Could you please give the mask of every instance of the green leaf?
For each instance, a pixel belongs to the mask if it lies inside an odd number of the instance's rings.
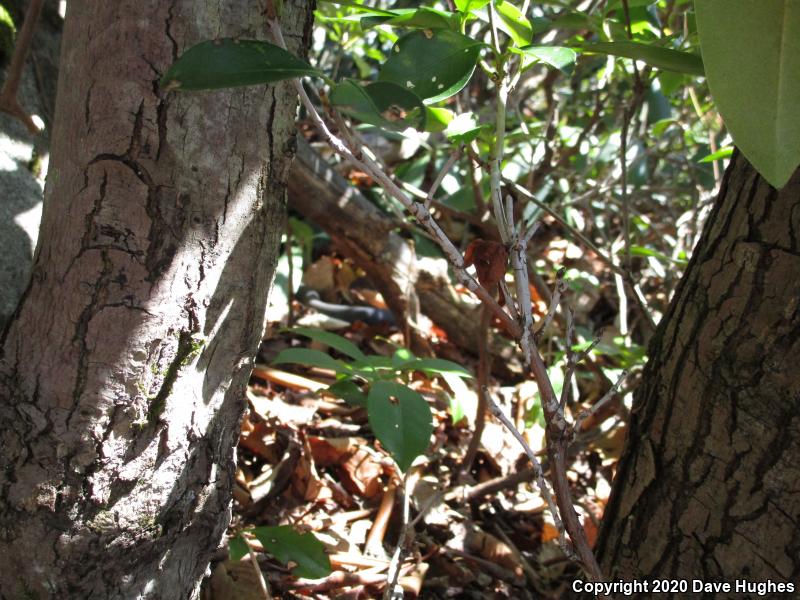
[[[498,27],[509,35],[518,46],[522,46],[530,44],[533,34],[533,29],[530,22],[515,5],[507,1],[501,1],[496,4],[495,9],[499,19]]]
[[[586,52],[611,55],[639,60],[659,69],[700,76],[704,75],[703,61],[700,56],[687,52],[642,43],[625,41],[616,42],[597,42],[583,45],[582,50]]]
[[[333,348],[346,355],[356,360],[365,360],[365,355],[355,344],[343,337],[334,333],[317,329],[305,327],[295,327],[287,331],[304,336]]]
[[[425,108],[418,96],[401,86],[391,82],[381,81],[362,86],[351,80],[345,80],[335,86],[330,95],[331,104],[341,111],[363,122],[387,129],[401,131],[410,127],[420,130],[424,129],[426,118]]]
[[[363,12],[381,14],[385,14],[390,16],[395,14],[391,11],[371,7],[355,2],[344,0],[319,0],[320,3],[324,3],[335,4],[341,6],[345,6],[349,8],[353,8],[356,12]]]
[[[454,31],[442,29],[430,31],[414,31],[400,38],[394,46],[391,55],[380,71],[379,80],[395,83],[422,98],[425,104],[432,104],[455,94],[463,88],[472,76],[483,44]]]
[[[416,360],[416,356],[409,350],[401,347],[402,348],[398,348],[391,358],[393,366],[400,368],[406,363],[413,360]]]
[[[715,0],[704,0],[695,4],[700,43],[711,93],[734,143],[765,179],[776,188],[783,187],[800,163],[800,23],[800,4],[795,0],[754,0],[735,2]]]
[[[464,404],[461,399],[466,397],[469,391],[462,377],[458,374],[447,372],[441,374],[444,379],[453,392],[449,397],[450,403],[450,411],[453,424],[458,424],[462,419],[466,418],[466,414],[464,410]]]
[[[628,8],[635,8],[655,4],[657,0],[628,0]],[[622,0],[611,0],[606,7],[606,11],[607,13],[615,9],[622,9]]]
[[[331,573],[331,566],[323,544],[311,533],[300,534],[290,526],[255,527],[251,530],[267,551],[280,561],[287,565],[290,561],[298,565],[292,571],[295,576],[304,578],[315,579],[325,577]]]
[[[564,47],[552,46],[526,46],[518,50],[518,52],[554,67],[568,74],[572,72],[577,57],[577,53],[573,49]]]
[[[463,113],[453,118],[447,126],[445,130],[445,136],[452,141],[456,143],[468,143],[476,139],[482,130],[489,127],[489,124],[479,125],[477,118],[473,113]]]
[[[297,364],[316,367],[333,370],[338,373],[350,373],[349,366],[339,360],[335,359],[327,354],[318,350],[303,348],[291,348],[280,351],[278,355],[272,362],[274,364]]]
[[[453,111],[444,108],[434,107],[426,107],[427,118],[425,130],[429,132],[439,132],[445,130],[454,117]]]
[[[249,554],[249,548],[246,542],[242,538],[241,536],[237,535],[229,540],[229,556],[231,561],[237,561]]]
[[[362,29],[367,29],[381,24],[389,26],[428,29],[437,29],[441,28],[458,29],[460,24],[460,17],[456,14],[426,7],[415,9],[393,9],[394,16],[369,16],[361,19]]]
[[[632,256],[652,257],[664,262],[673,263],[679,265],[684,265],[688,262],[684,260],[674,259],[662,253],[650,248],[641,246],[634,246],[636,245],[630,247],[630,252]]]
[[[427,403],[421,395],[405,386],[394,382],[377,382],[372,385],[368,397],[368,417],[371,428],[382,445],[389,451],[401,470],[406,471],[415,459],[426,451],[433,431],[432,414]]]
[[[733,153],[733,146],[728,146],[723,148],[704,157],[697,162],[702,163],[707,163],[723,159],[730,158]]]
[[[304,61],[279,47],[264,41],[250,40],[219,39],[199,43],[186,51],[172,64],[162,78],[160,84],[165,90],[195,90],[224,88],[269,83],[308,75],[319,76],[319,72]]]
[[[425,358],[408,361],[397,367],[401,370],[410,371],[416,370],[433,373],[449,373],[463,377],[467,377],[471,378],[472,374],[464,367],[454,362],[444,359]]]
[[[345,380],[334,383],[327,388],[328,391],[336,395],[352,406],[367,406],[367,395],[351,380]]]
[[[457,10],[463,13],[468,13],[475,10],[482,8],[488,4],[489,0],[455,0],[455,3]]]

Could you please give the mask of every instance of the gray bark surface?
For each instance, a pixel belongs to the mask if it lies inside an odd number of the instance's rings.
[[[235,445],[243,406],[243,391],[263,329],[265,308],[283,222],[285,183],[293,148],[295,97],[289,84],[200,93],[161,95],[156,83],[180,51],[201,40],[218,37],[266,38],[262,4],[183,0],[124,0],[112,2],[70,1],[66,20],[43,220],[31,281],[0,344],[0,598],[192,598],[229,521]],[[285,2],[283,21],[289,46],[297,51],[309,44],[312,6],[299,0]]]
[[[596,551],[608,580],[699,579],[708,582],[733,580],[800,582],[800,377],[797,369],[800,338],[800,170],[780,192],[769,186],[737,152],[726,173],[720,194],[678,290],[651,346],[649,362],[635,400],[626,448],[620,463]],[[756,597],[752,594],[707,593],[703,597]]]

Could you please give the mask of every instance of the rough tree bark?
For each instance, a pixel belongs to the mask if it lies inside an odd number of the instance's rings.
[[[243,406],[243,391],[263,329],[266,302],[283,222],[285,182],[293,147],[295,97],[289,84],[210,93],[162,96],[157,84],[161,74],[182,49],[205,38],[266,36],[262,3],[180,0],[120,0],[113,2],[70,1],[66,20],[44,215],[31,282],[0,343],[0,598],[185,598],[195,596],[203,573],[228,523],[235,442]],[[312,3],[297,0],[284,2],[283,26],[292,49],[302,53],[309,43]]]
[[[636,394],[628,438],[605,517],[597,550],[604,572],[612,580],[683,578],[710,581],[800,581],[800,377],[797,370],[800,337],[800,170],[780,192],[770,187],[738,152],[727,171],[717,202],[672,303],[652,343],[642,386]]]

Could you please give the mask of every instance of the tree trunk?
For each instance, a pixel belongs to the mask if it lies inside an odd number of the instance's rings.
[[[800,573],[800,378],[797,371],[800,337],[800,170],[780,193],[766,183],[738,152],[731,161],[715,206],[669,310],[651,346],[643,384],[636,394],[626,448],[619,466],[597,549],[604,572],[610,580],[699,579],[704,581],[799,582]],[[729,598],[730,592],[703,596]]]
[[[42,226],[31,282],[0,342],[0,592],[1,598],[192,598],[229,521],[235,445],[243,406],[243,392],[264,325],[265,308],[283,222],[285,183],[293,147],[295,96],[289,83],[207,93],[162,95],[157,86],[160,76],[182,50],[203,39],[218,37],[265,38],[266,30],[262,3],[129,0],[94,2],[71,0],[65,25],[50,165]],[[284,2],[283,23],[291,49],[301,53],[309,44],[312,6],[301,0]]]

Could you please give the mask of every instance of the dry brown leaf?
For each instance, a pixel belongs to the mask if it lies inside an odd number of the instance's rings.
[[[468,533],[465,540],[465,546],[468,551],[505,568],[511,571],[518,576],[522,576],[523,572],[521,565],[517,561],[511,548],[500,539],[489,533],[479,530],[475,530]]]
[[[464,260],[465,266],[474,265],[480,284],[488,290],[492,290],[504,278],[508,259],[508,252],[504,245],[499,242],[476,239],[471,242],[465,251]]]
[[[202,600],[229,600],[233,598],[240,600],[263,600],[263,596],[257,576],[249,557],[241,561],[226,561],[217,565],[208,581],[204,584],[202,592]]]

